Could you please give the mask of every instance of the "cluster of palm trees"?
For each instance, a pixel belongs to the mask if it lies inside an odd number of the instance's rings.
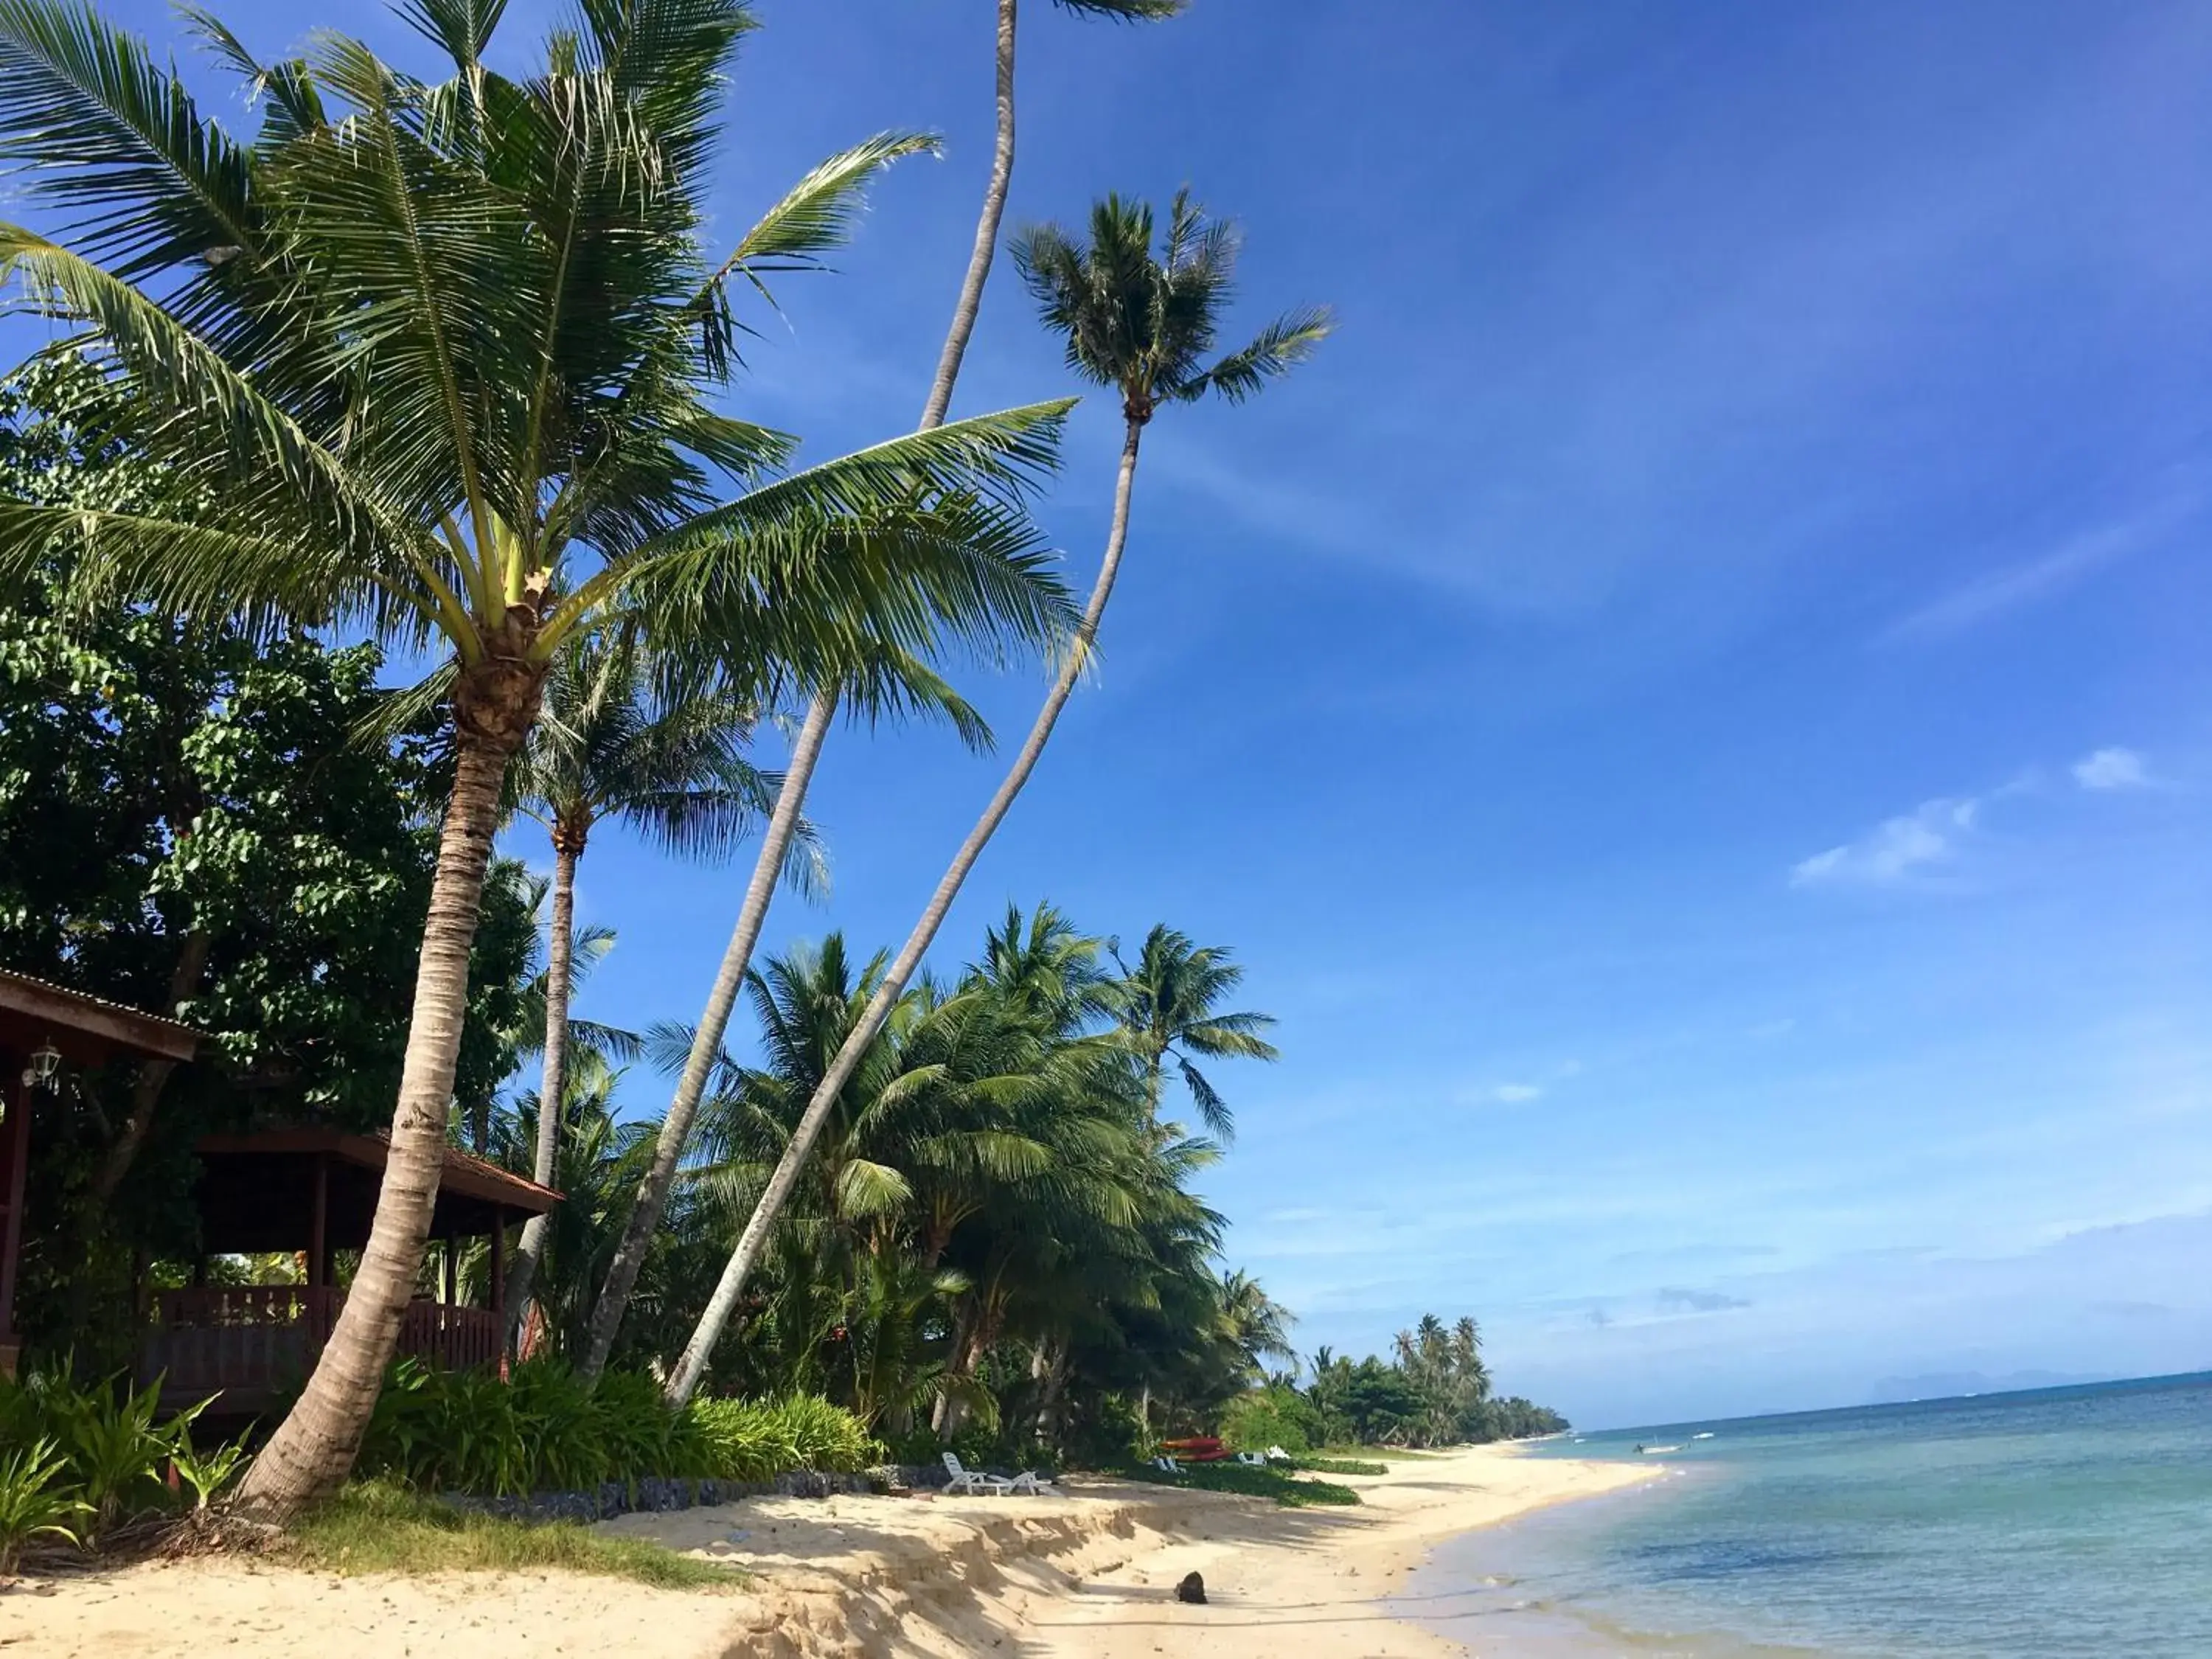
[[[951,394],[997,245],[1012,163],[1017,0],[997,0],[999,138],[973,255],[919,430],[841,458],[795,468],[796,440],[726,412],[746,295],[818,263],[848,235],[866,186],[928,137],[883,134],[823,162],[726,251],[708,246],[705,213],[726,74],[754,19],[748,0],[584,0],[520,76],[489,62],[499,0],[408,0],[399,9],[441,62],[422,79],[340,33],[317,33],[301,54],[264,60],[208,13],[185,14],[202,46],[244,82],[258,126],[240,138],[202,112],[179,70],[75,0],[0,0],[0,153],[47,229],[0,224],[0,270],[106,377],[99,421],[165,482],[156,499],[123,509],[0,500],[0,585],[64,551],[82,582],[178,613],[370,632],[447,665],[422,695],[442,710],[454,759],[380,1203],[341,1320],[298,1402],[253,1464],[240,1502],[277,1520],[344,1478],[374,1402],[423,1254],[449,1119],[472,941],[494,839],[515,805],[535,801],[556,836],[556,950],[563,949],[575,860],[612,797],[535,758],[549,722],[596,765],[661,781],[623,812],[675,839],[716,846],[767,814],[727,954],[605,1263],[579,1358],[592,1371],[612,1352],[672,1203],[696,1201],[684,1172],[770,897],[805,857],[805,790],[837,714],[867,721],[931,709],[973,725],[938,667],[957,653],[1052,664],[1048,697],[995,794],[892,960],[854,987],[860,1003],[800,1103],[668,1386],[677,1398],[696,1387],[802,1188],[820,1185],[809,1159],[896,1018],[954,896],[1030,775],[1092,651],[1127,544],[1139,445],[1159,409],[1215,392],[1239,400],[1305,356],[1328,330],[1322,313],[1296,313],[1216,355],[1238,246],[1233,229],[1180,196],[1161,226],[1143,205],[1108,198],[1080,237],[1042,226],[1015,239],[1015,263],[1078,375],[1120,394],[1125,425],[1110,535],[1089,600],[1075,606],[1027,509],[1057,461],[1066,398],[948,422]],[[799,721],[780,779],[746,768],[744,733],[785,713]],[[569,1096],[558,970],[550,974],[545,1099]],[[1180,0],[1060,0],[1068,10],[1135,20],[1169,15]],[[982,1262],[971,1296],[980,1331],[1007,1319]],[[561,1160],[556,1111],[533,1136],[532,1169]],[[541,1232],[517,1265],[534,1273],[553,1245]],[[736,1139],[732,1170],[767,1151]]]
[[[1223,1098],[1188,1056],[1273,1058],[1265,1017],[1223,1008],[1240,975],[1224,953],[1156,927],[1129,968],[1046,903],[1007,913],[970,964],[943,981],[925,975],[902,994],[838,1093],[733,1323],[711,1352],[716,1385],[751,1394],[805,1389],[852,1407],[885,1437],[977,1431],[1057,1443],[1105,1397],[1155,1401],[1158,1415],[1204,1411],[1255,1378],[1261,1354],[1283,1352],[1285,1316],[1247,1276],[1215,1271],[1222,1222],[1190,1189],[1232,1127]],[[692,1143],[638,1280],[615,1359],[649,1363],[684,1343],[714,1285],[731,1230],[750,1215],[827,1072],[880,988],[887,957],[860,960],[835,933],[750,969],[744,992],[760,1035],[757,1061],[717,1059]],[[569,1075],[553,1178],[568,1200],[547,1218],[528,1344],[573,1357],[590,1340],[588,1311],[658,1126],[617,1122],[611,1106],[615,1073],[593,1044]],[[1179,1052],[1209,1133],[1192,1133],[1158,1092],[1163,1054]],[[526,1168],[540,1102],[527,1097],[496,1126],[494,1154]],[[647,1035],[647,1053],[672,1066],[690,1051],[691,1030],[664,1026]]]

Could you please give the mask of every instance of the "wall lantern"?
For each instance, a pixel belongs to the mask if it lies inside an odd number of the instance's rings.
[[[22,1082],[27,1087],[52,1087],[59,1072],[63,1057],[50,1039],[29,1056],[29,1062],[22,1074]]]

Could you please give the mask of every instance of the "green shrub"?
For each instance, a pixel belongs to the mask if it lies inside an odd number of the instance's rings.
[[[879,1448],[864,1424],[854,1413],[818,1397],[793,1394],[771,1407],[787,1426],[792,1443],[798,1451],[799,1468],[849,1474],[866,1468],[877,1458]]]
[[[1319,1411],[1294,1389],[1273,1384],[1234,1398],[1222,1412],[1220,1436],[1231,1449],[1261,1453],[1277,1446],[1294,1455],[1307,1452],[1321,1443],[1323,1426]]]
[[[766,1480],[796,1468],[850,1474],[874,1462],[880,1449],[857,1415],[816,1397],[794,1395],[772,1403],[722,1399],[694,1401],[686,1410],[693,1431],[706,1452],[706,1466],[698,1472],[714,1478],[738,1480]]]
[[[196,1450],[190,1432],[206,1401],[163,1422],[156,1421],[160,1383],[134,1391],[120,1376],[82,1386],[71,1380],[64,1363],[58,1369],[35,1373],[19,1383],[0,1381],[0,1445],[15,1449],[4,1468],[6,1492],[0,1492],[0,1553],[11,1557],[33,1536],[59,1536],[90,1547],[118,1524],[182,1507],[181,1487],[189,1485],[200,1504],[213,1497],[243,1462],[242,1446]],[[172,1490],[167,1476],[176,1470],[179,1490]]]
[[[71,1526],[92,1511],[90,1504],[66,1491],[60,1484],[68,1469],[59,1449],[52,1440],[43,1438],[0,1455],[0,1581],[12,1577],[24,1546],[41,1537],[54,1537],[71,1544],[80,1543],[80,1533]]]
[[[395,1366],[374,1411],[357,1466],[366,1477],[387,1476],[420,1490],[516,1496],[655,1478],[766,1480],[799,1468],[850,1473],[866,1467],[877,1450],[859,1418],[823,1401],[800,1395],[774,1402],[700,1400],[679,1413],[668,1407],[658,1382],[641,1372],[610,1372],[589,1384],[560,1362],[534,1360],[516,1367],[505,1382],[493,1371],[443,1372],[404,1359]]]

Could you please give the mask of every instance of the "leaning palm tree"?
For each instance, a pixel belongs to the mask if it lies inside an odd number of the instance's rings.
[[[744,0],[594,0],[550,41],[538,73],[513,80],[484,62],[499,8],[473,0],[409,0],[403,15],[451,58],[449,79],[422,82],[340,34],[317,35],[310,57],[264,65],[203,13],[192,23],[257,94],[260,130],[243,143],[202,115],[179,75],[74,0],[0,0],[0,161],[67,221],[58,238],[0,224],[0,269],[101,365],[112,393],[99,418],[173,483],[165,499],[113,512],[0,500],[0,586],[67,548],[81,577],[184,614],[246,614],[266,624],[343,623],[453,659],[447,710],[455,754],[384,1182],[370,1238],[340,1320],[299,1399],[240,1489],[245,1509],[278,1520],[344,1477],[374,1401],[423,1252],[441,1168],[478,902],[509,762],[530,734],[553,656],[625,605],[656,653],[706,658],[750,701],[833,686],[886,650],[927,657],[955,635],[988,642],[1057,636],[1059,601],[1016,498],[1052,459],[1061,404],[972,420],[786,476],[794,441],[710,406],[737,364],[732,285],[809,266],[848,230],[869,179],[927,140],[886,136],[824,162],[718,261],[704,247],[707,184],[726,70],[753,20]]]
[[[1185,933],[1160,924],[1147,933],[1134,969],[1122,963],[1121,1018],[1127,1038],[1145,1069],[1150,1106],[1156,1119],[1162,1103],[1166,1062],[1173,1059],[1211,1136],[1225,1141],[1234,1132],[1226,1102],[1190,1057],[1277,1060],[1279,1052],[1259,1034],[1275,1024],[1273,1017],[1259,1013],[1218,1012],[1218,1002],[1242,981],[1243,969],[1223,947],[1196,947]]]
[[[627,824],[669,852],[711,860],[732,854],[745,834],[770,808],[775,782],[751,765],[745,752],[756,724],[754,710],[714,686],[657,691],[635,635],[619,629],[570,642],[546,681],[541,716],[507,780],[517,809],[545,825],[554,850],[541,1073],[532,1177],[541,1187],[552,1184],[562,1112],[546,1103],[565,1101],[575,883],[593,829],[608,819]],[[550,1224],[541,1214],[526,1224],[501,1304],[522,1316]],[[804,855],[791,862],[792,878],[812,886],[813,860]]]
[[[1210,219],[1185,191],[1174,199],[1163,247],[1154,255],[1154,218],[1150,208],[1110,196],[1094,208],[1087,247],[1049,225],[1027,231],[1013,243],[1013,257],[1048,326],[1066,337],[1066,362],[1079,375],[1120,392],[1124,434],[1107,548],[1079,625],[1025,741],[989,803],[955,856],[799,1125],[668,1387],[672,1401],[687,1401],[828,1111],[921,963],[961,886],[1031,775],[1090,657],[1121,563],[1142,434],[1163,404],[1194,402],[1212,393],[1241,403],[1311,354],[1332,326],[1327,311],[1310,307],[1276,318],[1244,347],[1210,362],[1235,274],[1240,240],[1233,223]]]
[[[591,1342],[581,1369],[595,1375],[611,1352],[637,1273],[646,1257],[685,1149],[769,909],[782,859],[795,830],[819,755],[837,711],[837,690],[819,689],[793,738],[784,781],[727,946],[662,1125],[659,1139],[594,1313]],[[918,429],[927,432],[944,423],[993,264],[1012,173],[1016,130],[1015,74],[1018,0],[997,0],[996,70],[996,135],[993,160],[970,254]],[[1055,0],[1069,12],[1121,21],[1159,20],[1176,15],[1188,0]]]

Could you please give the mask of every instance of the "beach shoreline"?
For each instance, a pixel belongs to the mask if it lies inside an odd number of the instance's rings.
[[[0,1595],[0,1649],[69,1659],[157,1659],[219,1650],[239,1659],[276,1659],[313,1649],[319,1659],[395,1659],[411,1655],[513,1651],[633,1659],[966,1655],[1306,1659],[1388,1654],[1413,1659],[1465,1652],[1461,1644],[1392,1618],[1382,1600],[1437,1543],[1540,1508],[1641,1484],[1662,1473],[1656,1468],[1523,1455],[1510,1447],[1481,1447],[1398,1462],[1382,1477],[1337,1477],[1361,1492],[1359,1507],[1289,1510],[1248,1498],[1077,1477],[1058,1498],[777,1498],[609,1521],[599,1531],[653,1540],[735,1568],[730,1590],[678,1590],[566,1573],[340,1577],[230,1559],[152,1565],[52,1580]],[[1177,1601],[1175,1585],[1191,1571],[1206,1579],[1207,1606]]]

